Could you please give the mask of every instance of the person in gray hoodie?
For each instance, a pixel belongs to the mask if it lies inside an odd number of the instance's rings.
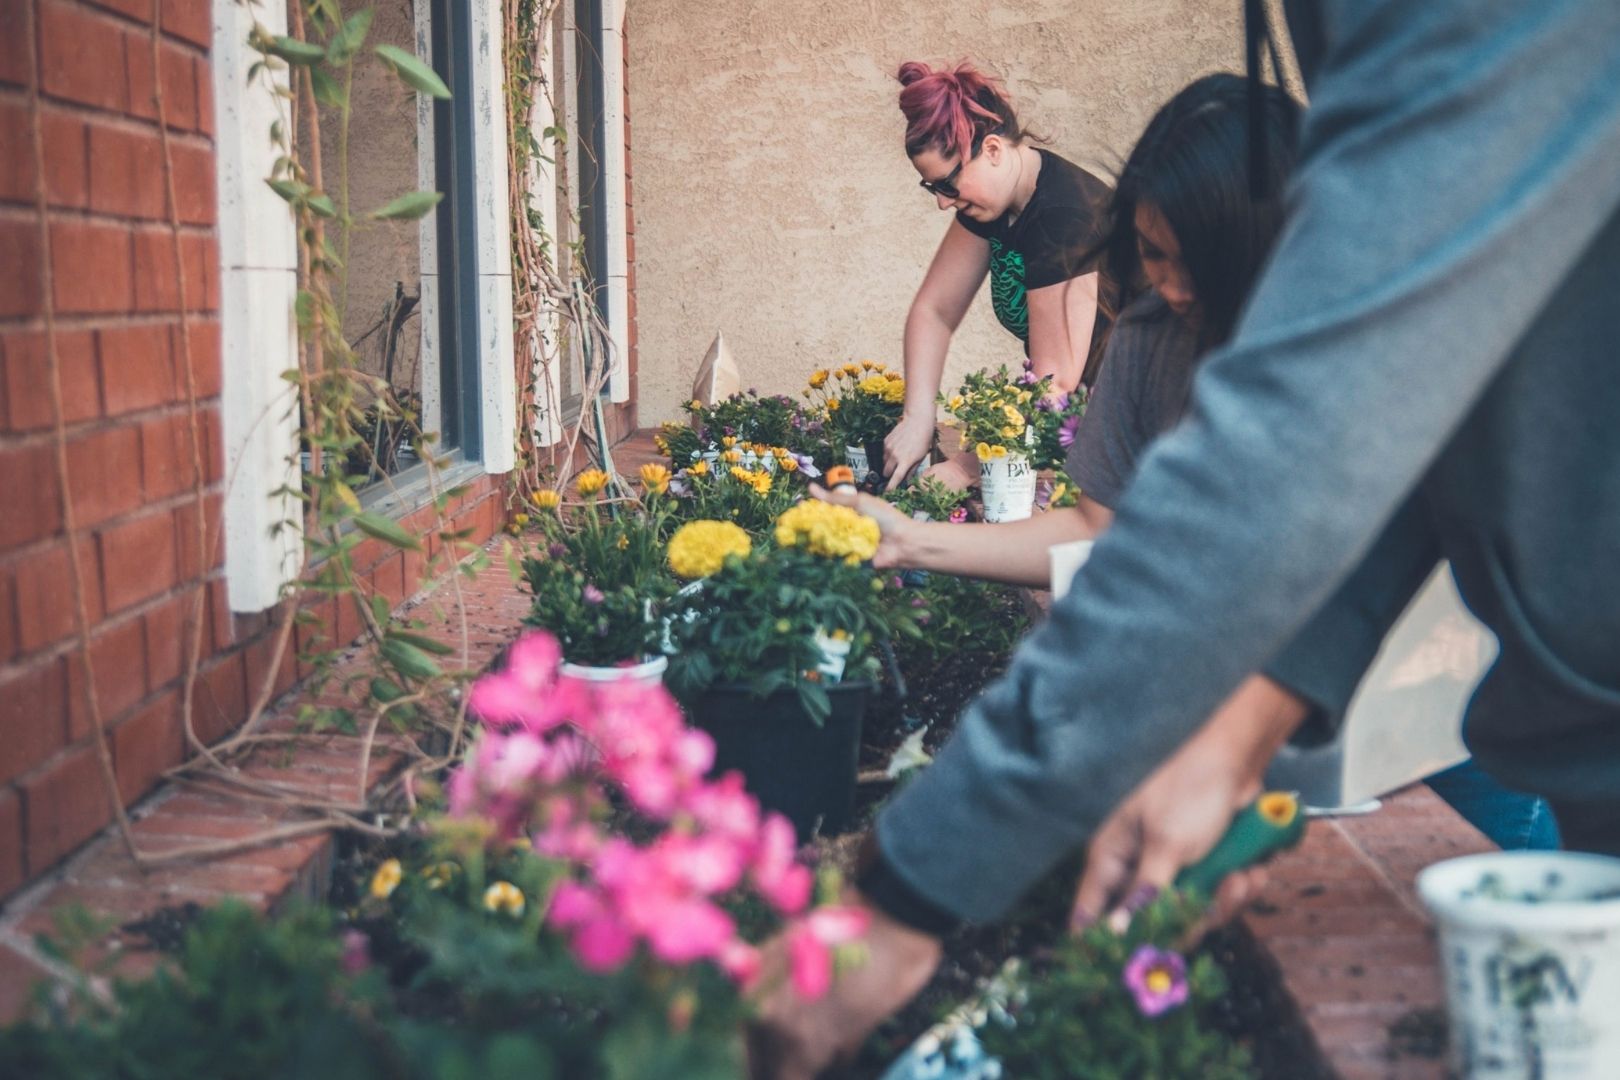
[[[1363,0],[1288,0],[1288,22],[1311,99],[1282,234],[1230,340],[1203,362],[1186,419],[1151,449],[1073,589],[1019,649],[1008,671],[969,709],[940,757],[881,812],[853,898],[871,907],[870,961],[813,1006],[767,1010],[757,1075],[806,1077],[916,992],[938,961],[938,937],[958,922],[995,920],[1055,863],[1131,813],[1136,819],[1112,830],[1137,846],[1113,859],[1167,876],[1211,847],[1250,790],[1252,768],[1300,718],[1256,708],[1240,722],[1207,721],[1248,672],[1262,670],[1310,700],[1358,677],[1366,652],[1438,559],[1449,558],[1464,602],[1498,635],[1501,653],[1469,705],[1464,734],[1479,764],[1508,786],[1551,798],[1568,848],[1620,853],[1620,382],[1613,358],[1620,327],[1620,5],[1579,0],[1458,0],[1442,5]],[[1163,768],[1181,769],[1178,797],[1141,801],[1138,784]],[[1178,749],[1215,732],[1225,749],[1205,767]]]

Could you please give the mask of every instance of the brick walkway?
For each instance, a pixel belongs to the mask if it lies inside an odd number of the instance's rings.
[[[1395,1055],[1389,1025],[1416,1010],[1444,1008],[1433,934],[1414,893],[1416,872],[1438,859],[1492,849],[1490,843],[1420,784],[1389,798],[1377,815],[1312,822],[1302,846],[1273,863],[1265,896],[1241,920],[1264,954],[1280,970],[1283,983],[1329,1072],[1345,1080],[1442,1080],[1443,1061]],[[266,910],[293,896],[322,897],[329,887],[335,841],[325,834],[207,862],[173,865],[143,876],[112,831],[99,836],[55,872],[0,907],[0,1020],[16,1015],[31,984],[45,969],[31,936],[50,927],[52,911],[76,902],[122,926],[171,904],[214,902],[233,895]],[[247,835],[276,821],[260,806],[235,796],[208,794],[171,784],[136,807],[137,840],[149,849]],[[471,582],[464,581],[473,667],[483,666],[514,635],[528,604],[510,577],[497,541],[491,544],[493,562]],[[356,795],[358,752],[354,737],[331,736],[284,760],[250,766],[253,775],[346,799]],[[118,969],[133,975],[151,968],[157,957],[138,936],[114,930],[96,948],[122,954]],[[631,478],[641,463],[659,459],[647,431],[614,448],[615,467]],[[384,743],[373,756],[373,779],[386,775],[392,754]],[[276,704],[282,726],[301,700],[297,690]],[[409,603],[425,615],[441,605],[425,593]],[[435,632],[447,640],[460,631],[447,623]]]

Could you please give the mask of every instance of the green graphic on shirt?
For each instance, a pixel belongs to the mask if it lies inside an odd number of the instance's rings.
[[[1027,293],[1025,287],[1025,265],[1022,253],[1004,245],[999,239],[990,238],[991,254],[989,272],[993,309],[999,321],[1007,330],[1023,340],[1028,339]]]

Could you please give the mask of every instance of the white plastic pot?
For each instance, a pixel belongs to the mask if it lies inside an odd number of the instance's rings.
[[[590,683],[609,683],[627,679],[651,686],[660,684],[668,664],[668,656],[659,655],[637,664],[609,666],[580,665],[565,661],[559,667],[563,675]]]
[[[1453,1072],[1466,1080],[1607,1080],[1620,1075],[1620,859],[1572,852],[1498,852],[1447,860],[1422,871],[1417,882],[1419,894],[1438,924],[1441,962],[1446,982]]]
[[[1036,475],[1026,454],[1010,452],[1004,456],[980,462],[980,481],[985,520],[989,522],[1007,522],[1027,519],[1032,515],[1035,495]]]
[[[871,464],[865,448],[851,445],[846,445],[845,449],[846,461],[853,473],[856,484],[864,483],[871,470]]]
[[[836,638],[819,629],[815,633],[814,641],[821,654],[821,659],[817,666],[817,671],[823,675],[826,683],[835,684],[841,682],[847,665],[847,660],[851,651],[852,643],[848,637]]]

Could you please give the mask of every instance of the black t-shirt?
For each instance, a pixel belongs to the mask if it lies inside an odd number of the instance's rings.
[[[990,241],[990,282],[993,307],[1000,324],[1029,345],[1027,292],[1079,277],[1098,269],[1095,262],[1083,259],[1101,241],[1101,220],[1112,190],[1107,183],[1074,164],[1046,150],[1037,148],[1042,162],[1034,190],[1022,213],[1011,223],[1007,213],[986,224],[957,213],[957,221],[969,231]],[[1101,325],[1094,331],[1093,342],[1101,341]]]
[[[1149,290],[1125,309],[1114,326],[1088,406],[1066,458],[1065,472],[1081,491],[1111,511],[1117,505],[1150,444],[1179,423],[1189,403],[1193,379],[1200,354],[1197,334],[1155,291]]]

